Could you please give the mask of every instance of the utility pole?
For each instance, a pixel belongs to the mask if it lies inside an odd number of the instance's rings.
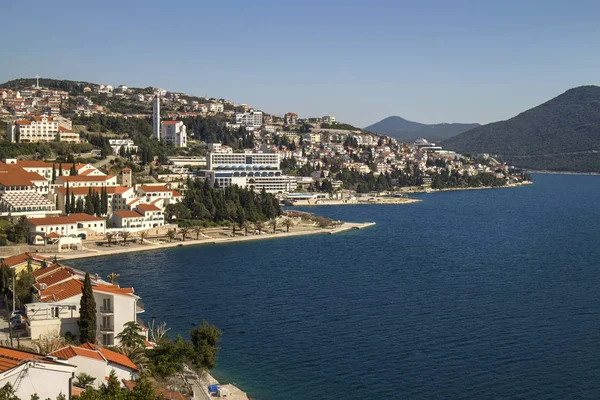
[[[15,311],[16,306],[15,305],[16,298],[15,289],[16,273],[16,269],[13,269],[13,279],[12,298],[13,302],[12,307],[12,311]]]

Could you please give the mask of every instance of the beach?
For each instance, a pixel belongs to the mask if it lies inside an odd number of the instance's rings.
[[[57,260],[64,260],[106,256],[136,252],[167,249],[177,247],[210,244],[232,243],[258,240],[275,239],[299,236],[321,234],[335,234],[354,229],[362,229],[376,224],[373,222],[357,223],[345,222],[330,228],[321,228],[304,224],[293,227],[289,232],[280,229],[274,234],[270,226],[260,233],[239,234],[232,237],[231,229],[217,228],[209,228],[197,240],[192,232],[186,240],[176,239],[170,242],[166,242],[161,238],[150,238],[141,244],[131,238],[125,246],[120,242],[111,246],[97,242],[84,242],[84,249],[79,251],[73,251],[61,253],[45,253],[41,250],[38,254],[53,258],[56,254]]]

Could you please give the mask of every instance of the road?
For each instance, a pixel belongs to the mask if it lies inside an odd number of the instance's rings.
[[[113,155],[109,155],[106,159],[102,160],[99,161],[93,164],[94,167],[98,169],[103,167],[111,161],[117,158]]]

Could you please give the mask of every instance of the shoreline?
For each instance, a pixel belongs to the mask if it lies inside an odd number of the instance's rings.
[[[453,188],[433,189],[423,189],[412,191],[408,191],[405,193],[434,193],[452,191],[475,190],[499,189],[512,188],[516,188],[533,184],[533,181],[525,181],[516,184],[512,184],[501,186],[496,186],[468,187]]]
[[[298,200],[294,202],[290,205],[286,205],[286,207],[296,207],[319,206],[330,206],[363,205],[390,205],[409,204],[421,202],[423,200],[417,199],[404,199],[398,198],[378,197],[380,198],[374,197],[375,199],[379,199],[383,201],[368,202],[370,201],[360,201],[346,202],[342,200],[320,200],[315,203],[310,203],[306,200]]]
[[[179,247],[210,244],[234,243],[241,242],[292,237],[321,234],[335,234],[351,230],[361,229],[375,225],[375,222],[353,223],[345,221],[342,225],[331,228],[318,228],[314,229],[285,232],[270,233],[264,232],[259,235],[254,235],[219,238],[202,238],[198,240],[192,239],[188,239],[184,241],[175,241],[170,243],[158,244],[136,244],[130,247],[125,246],[123,247],[116,246],[100,250],[91,248],[85,248],[85,250],[79,251],[60,253],[46,253],[40,252],[39,255],[53,258],[56,254],[56,258],[61,261],[66,260],[108,256],[133,253],[145,251],[169,249]]]
[[[600,172],[589,172],[567,171],[563,171],[541,170],[525,170],[529,173],[541,174],[560,175],[591,175],[595,176],[600,175]]]

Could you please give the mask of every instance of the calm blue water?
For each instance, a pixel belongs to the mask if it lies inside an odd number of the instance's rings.
[[[377,227],[335,235],[324,235],[246,243],[192,247],[70,262],[73,266],[103,274],[119,271],[121,285],[133,285],[146,304],[145,320],[153,316],[168,323],[175,332],[186,332],[192,323],[206,319],[225,330],[216,376],[234,382],[257,399],[354,399],[377,398],[410,399],[518,398],[529,399],[600,399],[600,279],[598,233],[600,229],[600,176],[534,175],[535,185],[523,188],[423,194],[423,202],[411,205],[351,206],[312,208],[314,212],[349,221],[377,221]]]

